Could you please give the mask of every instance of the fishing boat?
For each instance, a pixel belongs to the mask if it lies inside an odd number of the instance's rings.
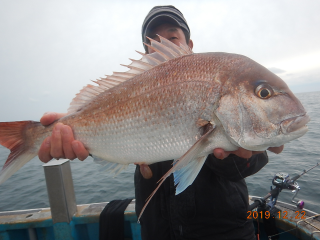
[[[107,202],[102,203],[97,203],[81,205],[77,205],[77,210],[70,222],[60,223],[54,223],[51,212],[49,208],[23,210],[19,211],[0,212],[0,240],[11,240],[15,239],[24,240],[51,240],[62,239],[67,240],[71,239],[78,240],[82,240],[86,239],[95,240],[99,240],[99,217],[101,212],[107,204]],[[320,214],[310,211],[305,209],[298,214],[295,206],[293,205],[277,201],[277,208],[281,212],[279,217],[275,219],[276,226],[279,233],[279,239],[289,240],[300,239],[306,240],[315,239],[320,239]],[[137,218],[134,207],[134,200],[128,206],[124,213],[124,239],[140,240],[140,226],[137,222]],[[259,217],[260,213],[255,214],[253,210],[251,215],[257,232],[259,231],[260,239],[268,239],[263,222]],[[258,199],[254,196],[250,196],[250,200]]]
[[[70,164],[69,160],[56,160],[48,163],[44,165],[45,174],[50,205],[50,208],[44,208],[15,211],[0,212],[0,239],[3,240],[71,240],[83,240],[87,239],[94,240],[99,240],[99,224],[100,214],[109,202],[96,203],[80,205],[76,205],[71,172]],[[282,239],[286,240],[297,239],[315,239],[320,240],[320,214],[305,209],[301,209],[301,202],[297,203],[299,209],[295,205],[273,200],[275,191],[278,195],[280,191],[273,190],[264,197],[250,196],[249,198],[250,206],[248,210],[248,218],[254,222],[255,227],[260,239]],[[124,240],[141,240],[140,228],[135,211],[135,201],[133,200],[126,208],[124,212]],[[265,231],[266,220],[271,220],[275,224],[276,234],[270,236],[270,231]],[[263,213],[259,210],[260,202],[268,206],[274,205],[273,212],[267,210]],[[279,181],[279,177],[291,184],[298,185],[288,177],[281,174],[274,178],[275,182]],[[281,184],[282,188],[286,185]]]

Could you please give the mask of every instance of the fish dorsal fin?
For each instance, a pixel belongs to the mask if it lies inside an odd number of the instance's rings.
[[[136,60],[130,59],[132,62],[128,65],[121,65],[129,68],[130,70],[126,72],[115,72],[111,75],[103,78],[97,79],[97,81],[92,81],[98,85],[96,86],[90,84],[84,87],[76,96],[72,101],[68,110],[68,114],[70,114],[79,111],[85,105],[101,93],[120,84],[121,83],[138,75],[160,64],[170,60],[184,55],[188,55],[193,53],[189,47],[184,45],[180,43],[180,47],[176,45],[170,41],[158,35],[160,39],[160,43],[150,38],[147,38],[150,40],[150,44],[144,43],[145,45],[154,50],[154,52],[150,54],[146,54],[136,51],[143,56],[140,60]]]

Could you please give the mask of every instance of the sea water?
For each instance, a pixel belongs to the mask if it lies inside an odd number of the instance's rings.
[[[308,124],[309,130],[304,136],[285,145],[284,151],[278,155],[269,152],[269,162],[264,168],[254,175],[247,178],[246,179],[250,195],[265,196],[268,192],[271,185],[271,181],[275,173],[280,172],[288,172],[292,178],[295,174],[300,174],[304,169],[308,169],[320,161],[320,148],[319,144],[320,128],[320,92],[295,94],[301,101],[311,118],[311,122]],[[90,157],[82,162],[78,160],[71,161],[71,165],[77,204],[83,204],[110,201],[116,199],[134,198],[134,187],[133,178],[135,166],[131,164],[126,171],[121,173],[115,177],[109,173],[99,170],[100,166],[93,162],[92,158]],[[4,183],[0,187],[0,211],[6,211],[49,207],[43,168],[39,159],[35,158],[24,166]],[[302,176],[298,181],[301,189],[296,199],[305,201],[305,208],[320,213],[320,166]],[[287,190],[283,190],[280,194],[279,200],[290,203],[293,193]],[[10,151],[0,145],[0,168],[3,165]]]

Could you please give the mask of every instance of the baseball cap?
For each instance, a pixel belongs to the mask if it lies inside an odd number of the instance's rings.
[[[156,6],[152,8],[146,17],[142,25],[142,40],[143,42],[147,42],[147,40],[146,36],[148,36],[149,31],[163,23],[171,23],[180,27],[181,27],[185,35],[187,43],[189,41],[190,37],[190,30],[188,26],[187,22],[183,15],[178,9],[171,5],[164,5],[162,6]],[[147,47],[144,45],[145,50],[147,51]]]

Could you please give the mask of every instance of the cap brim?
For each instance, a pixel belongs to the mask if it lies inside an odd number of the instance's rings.
[[[146,29],[151,29],[158,25],[165,23],[163,22],[167,22],[180,26],[181,28],[181,25],[178,20],[179,19],[174,18],[174,16],[165,14],[160,14],[162,15],[159,15],[150,20],[146,27]]]

